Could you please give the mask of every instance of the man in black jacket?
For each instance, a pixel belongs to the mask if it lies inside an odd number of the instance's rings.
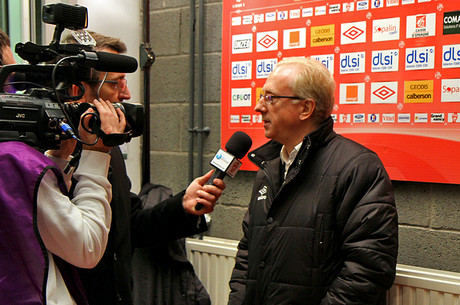
[[[395,276],[398,242],[398,225],[392,185],[382,163],[376,154],[357,143],[336,134],[333,130],[332,112],[334,105],[335,80],[322,64],[312,59],[291,58],[280,61],[267,80],[254,111],[261,113],[266,137],[272,140],[250,153],[249,157],[260,169],[257,174],[249,207],[243,222],[244,235],[239,245],[234,269],[230,282],[231,291],[228,304],[277,304],[322,304],[383,304],[386,290],[391,287]]]
[[[148,247],[205,231],[207,227],[203,214],[211,212],[225,187],[224,181],[220,179],[214,179],[215,186],[205,184],[211,176],[211,172],[194,180],[187,189],[149,209],[142,209],[142,204],[139,197],[130,192],[131,184],[127,174],[123,157],[119,147],[113,147],[110,153],[112,157],[110,165],[109,180],[112,184],[113,198],[111,202],[112,214],[112,223],[106,251],[102,259],[94,269],[79,269],[80,276],[90,304],[100,305],[127,305],[132,304],[132,250],[136,247]],[[128,100],[131,96],[125,77],[125,73],[105,72],[93,71],[92,80],[83,84],[86,91],[84,101],[92,101],[97,95],[104,100],[109,100],[113,103]],[[89,32],[96,42],[95,51],[111,52],[117,54],[126,52],[126,45],[119,39],[106,36],[93,32]],[[76,39],[70,35],[64,38],[64,43],[77,43]],[[205,206],[204,210],[196,211],[195,206],[197,202],[202,202]],[[79,88],[74,87],[73,95],[79,94]]]

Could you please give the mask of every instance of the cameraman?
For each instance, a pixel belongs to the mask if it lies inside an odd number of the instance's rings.
[[[14,64],[16,63],[14,59],[10,45],[10,39],[0,28],[0,66],[5,65]]]
[[[211,172],[194,180],[187,189],[149,209],[142,209],[142,203],[136,195],[130,192],[131,184],[127,174],[123,157],[119,148],[115,146],[111,151],[112,158],[109,179],[113,186],[113,198],[111,202],[112,214],[112,224],[107,249],[102,259],[94,269],[88,270],[79,269],[86,293],[91,304],[102,304],[106,305],[117,304],[129,305],[133,303],[132,296],[132,250],[136,247],[148,247],[205,231],[207,227],[203,214],[211,212],[225,187],[224,181],[220,179],[214,179],[215,185],[204,185],[211,178]],[[127,84],[124,73],[107,73],[94,71],[93,80],[83,84],[86,90],[83,101],[90,101],[97,95],[114,103],[129,99],[131,96]],[[96,33],[89,32],[96,41],[96,51],[110,52],[117,54],[126,52],[126,46],[121,40]],[[75,37],[69,36],[64,39],[63,43],[76,43]],[[204,208],[199,211],[194,210],[197,202],[203,203]],[[73,96],[81,92],[75,86]]]
[[[67,159],[77,143],[74,139],[61,141],[61,150],[48,151],[48,157],[23,142],[5,140],[0,131],[0,167],[2,171],[0,178],[0,305],[29,304],[88,304],[75,267],[84,268],[93,268],[102,257],[106,247],[111,220],[111,210],[109,204],[112,197],[111,186],[107,178],[110,159],[109,150],[100,140],[93,146],[84,145],[79,167],[72,176],[77,180],[72,201],[67,196],[67,187],[70,183],[70,175],[64,175],[60,169],[67,164]],[[109,101],[93,101],[101,120],[101,128],[107,134],[123,132],[126,122],[123,113],[113,107]],[[80,139],[87,143],[93,143],[96,138],[79,126]],[[82,119],[82,124],[88,125],[91,114]],[[95,112],[90,108],[87,113]]]

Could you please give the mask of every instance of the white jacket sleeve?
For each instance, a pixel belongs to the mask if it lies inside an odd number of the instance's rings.
[[[81,268],[92,268],[99,262],[106,248],[111,220],[111,213],[110,204],[112,194],[111,187],[107,177],[110,159],[110,154],[84,150],[77,170],[73,175],[77,182],[72,201],[60,192],[55,174],[50,171],[45,175],[39,187],[37,208],[38,228],[45,245],[48,250],[71,264]]]

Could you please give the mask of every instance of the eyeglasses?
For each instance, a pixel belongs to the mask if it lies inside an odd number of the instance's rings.
[[[304,98],[293,96],[280,96],[269,94],[261,93],[260,95],[260,99],[264,98],[263,99],[265,100],[266,104],[270,105],[273,104],[274,100],[274,99],[281,98],[286,98],[300,100],[304,100]]]
[[[123,92],[126,90],[127,86],[127,79],[123,78],[116,80],[92,80],[88,82],[93,83],[102,83],[101,86],[105,83],[114,84],[114,88],[118,90],[119,92]]]

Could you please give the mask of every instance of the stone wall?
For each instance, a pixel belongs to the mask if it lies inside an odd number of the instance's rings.
[[[168,185],[177,192],[188,185],[188,143],[189,85],[188,80],[190,76],[189,65],[190,1],[182,0],[150,0],[151,36],[151,43],[157,57],[151,71],[151,170],[152,182]],[[460,272],[460,185],[452,185],[406,182],[394,181],[400,228],[400,242],[399,263],[449,271]],[[220,86],[222,1],[207,0],[204,7],[205,30],[204,51],[204,126],[210,127],[211,132],[204,142],[204,154],[203,158],[206,170],[210,169],[209,162],[220,146]],[[238,240],[242,237],[241,224],[249,199],[255,172],[239,172],[234,179],[227,178],[227,188],[218,205],[212,215],[212,224],[207,234],[211,236]],[[196,14],[199,19],[197,8]]]

